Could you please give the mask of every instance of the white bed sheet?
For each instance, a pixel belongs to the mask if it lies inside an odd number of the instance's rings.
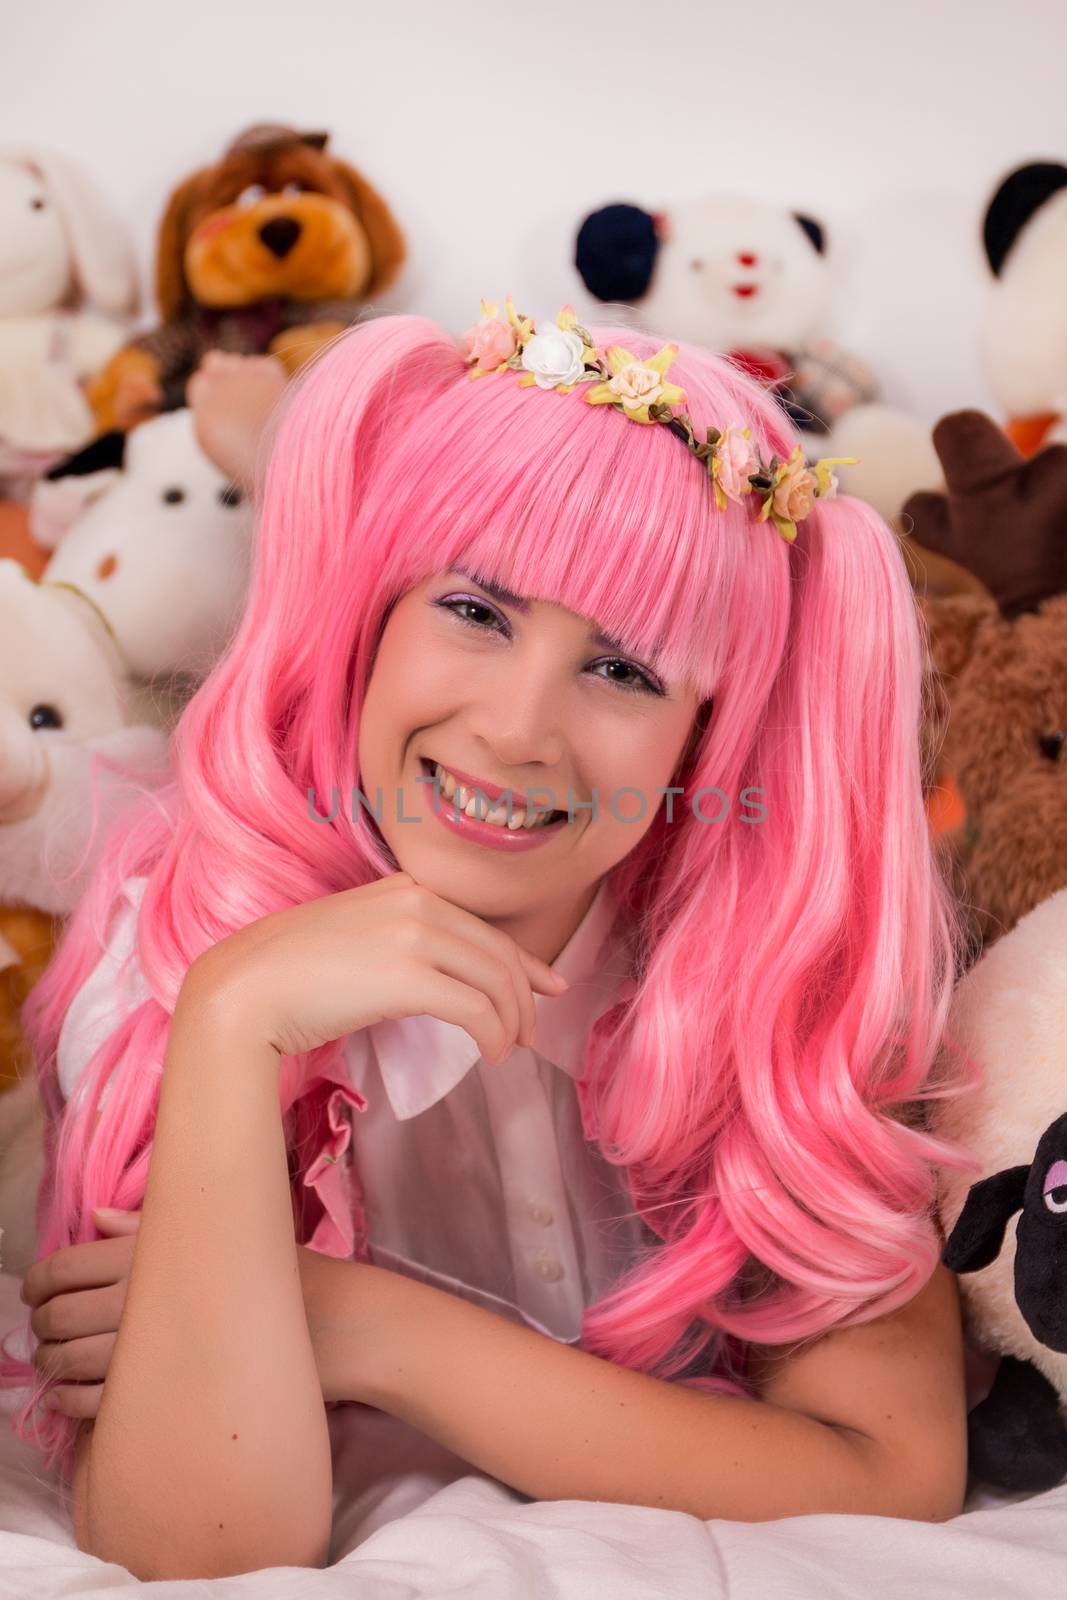
[[[159,1600],[190,1600],[208,1595],[256,1600],[328,1600],[345,1595],[367,1600],[411,1600],[430,1595],[495,1600],[816,1600],[905,1596],[910,1600],[1013,1600],[1067,1593],[1067,1486],[1030,1497],[972,1493],[965,1513],[947,1524],[925,1524],[888,1518],[824,1515],[757,1523],[700,1520],[682,1513],[587,1501],[534,1502],[476,1471],[417,1431],[369,1407],[350,1406],[330,1412],[336,1505],[330,1565],[324,1569],[274,1568],[232,1577],[155,1583]],[[15,1436],[7,1419],[19,1397],[8,1390],[0,1400],[0,1596],[14,1600],[91,1595],[96,1600],[127,1594],[139,1581],[122,1568],[78,1551],[58,1479],[41,1473],[39,1456]],[[20,1323],[19,1279],[0,1273],[0,1332]]]

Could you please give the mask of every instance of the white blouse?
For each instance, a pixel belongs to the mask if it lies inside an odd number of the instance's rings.
[[[533,1047],[517,1047],[500,1065],[487,1065],[467,1031],[426,1014],[384,1021],[348,1035],[343,1052],[352,1084],[367,1100],[363,1112],[350,1106],[352,1176],[364,1208],[370,1261],[449,1290],[567,1343],[579,1340],[582,1314],[636,1258],[638,1249],[658,1242],[633,1208],[624,1169],[611,1165],[584,1136],[576,1087],[586,1038],[593,1021],[632,988],[625,944],[613,925],[606,881],[553,966],[571,985],[560,997],[534,996],[536,1023]],[[118,968],[133,948],[137,914],[147,877],[124,882],[125,905],[115,920],[104,955],[69,1006],[58,1041],[58,1077],[68,1100],[89,1057],[123,1014],[149,996],[135,958],[117,985]]]

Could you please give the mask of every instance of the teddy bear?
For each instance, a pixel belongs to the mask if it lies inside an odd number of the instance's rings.
[[[574,262],[586,287],[598,300],[636,305],[652,326],[672,328],[683,337],[725,353],[773,388],[797,426],[822,435],[852,404],[876,398],[877,390],[870,368],[819,334],[828,312],[827,236],[824,224],[809,216],[751,198],[718,194],[655,214],[631,203],[614,203],[587,214],[577,233]]]
[[[34,1079],[27,1069],[19,1021],[21,1005],[49,959],[66,917],[74,909],[108,831],[139,791],[163,783],[170,776],[166,736],[156,728],[130,722],[124,665],[111,631],[94,604],[69,584],[34,581],[15,561],[0,558],[0,1213],[5,1225],[5,1270],[20,1272],[33,1260],[35,1182],[29,1179],[39,1169],[42,1115]]]
[[[931,1101],[930,1128],[969,1153],[972,1169],[942,1168],[938,1206],[945,1242],[942,1260],[959,1276],[967,1340],[989,1389],[968,1415],[970,1462],[974,1476],[1001,1489],[1034,1491],[1060,1481],[1067,1469],[1067,1435],[1059,1409],[1067,1399],[1067,1371],[1056,1323],[1058,1176],[1054,1165],[1067,1105],[1063,1067],[1067,1022],[1067,634],[1067,445],[1049,445],[1028,461],[989,416],[969,410],[944,417],[933,432],[946,480],[946,493],[915,495],[905,507],[924,546],[973,565],[984,582],[981,593],[919,596],[929,637],[925,767],[935,770],[930,817],[938,849],[944,852],[965,917],[966,939],[947,1034],[979,1070],[966,1091]],[[1005,1245],[1005,1231],[1016,1210],[1023,1214]]]
[[[366,313],[368,303],[394,281],[406,257],[406,241],[386,201],[354,167],[327,152],[328,134],[260,123],[239,135],[213,164],[191,173],[171,195],[160,227],[155,275],[161,325],[131,340],[96,377],[88,391],[99,432],[131,428],[146,417],[185,404],[185,384],[209,349],[277,356],[292,375],[326,343]]]
[[[857,459],[839,472],[842,488],[867,500],[888,519],[896,516],[906,492],[942,482],[927,426],[920,419],[880,401],[871,368],[822,333],[829,319],[832,282],[827,227],[812,216],[749,197],[721,193],[653,213],[631,203],[613,203],[585,217],[576,236],[574,263],[588,291],[598,299],[638,310],[645,322],[724,353],[771,388],[795,424],[811,438],[818,454]]]
[[[251,563],[253,528],[251,500],[206,456],[195,435],[192,411],[183,407],[148,420],[128,434],[114,429],[56,468],[37,487],[32,505],[32,528],[38,543],[53,550],[43,575],[48,581],[72,583],[95,603],[111,627],[128,674],[132,717],[171,732],[187,701],[221,654],[243,607]]]
[[[982,237],[991,275],[980,335],[980,352],[987,379],[1002,411],[1006,430],[1023,455],[1031,455],[1045,443],[1067,441],[1067,307],[1062,286],[1067,264],[1067,165],[1057,161],[1033,161],[1017,167],[1000,182],[986,209]]]

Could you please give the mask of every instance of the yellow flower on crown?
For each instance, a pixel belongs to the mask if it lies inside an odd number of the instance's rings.
[[[667,381],[666,375],[679,351],[675,344],[666,344],[654,356],[641,360],[619,346],[611,346],[607,352],[607,363],[612,376],[587,392],[586,399],[590,404],[612,404],[634,422],[653,423],[656,419],[649,415],[649,406],[656,404],[669,405],[684,404],[686,397],[683,389]]]

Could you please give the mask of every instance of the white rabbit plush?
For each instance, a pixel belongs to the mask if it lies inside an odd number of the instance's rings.
[[[99,371],[128,337],[138,298],[135,254],[126,229],[78,165],[53,150],[0,150],[0,482],[9,496],[24,499],[36,477],[63,455],[84,446],[96,428],[81,384]]]

